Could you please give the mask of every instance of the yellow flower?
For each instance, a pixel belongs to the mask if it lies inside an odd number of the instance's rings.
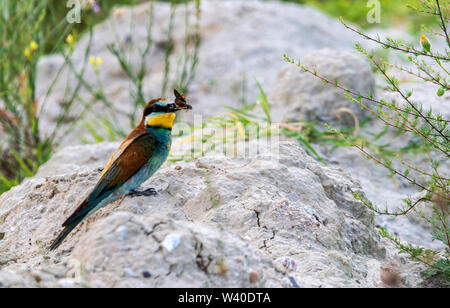
[[[101,57],[95,57],[91,56],[89,59],[90,64],[91,64],[95,71],[96,70],[97,70],[100,65],[101,65],[103,61]]]
[[[32,52],[36,51],[38,49],[38,45],[33,39],[30,43],[30,48]]]
[[[65,42],[66,42],[69,48],[68,48],[70,53],[72,53],[74,50],[75,44],[77,40],[77,34],[78,33],[74,32],[66,36]]]
[[[31,53],[29,49],[30,48],[26,48],[24,51],[24,53],[25,57],[29,60],[31,60],[32,56],[31,57]]]
[[[66,38],[66,42],[67,44],[72,45],[74,41],[73,35],[71,34],[69,34]]]

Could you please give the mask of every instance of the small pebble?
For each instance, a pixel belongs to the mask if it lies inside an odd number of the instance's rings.
[[[314,212],[309,206],[305,206],[304,208],[305,212],[312,216],[314,215]]]
[[[392,266],[382,266],[380,269],[380,278],[382,282],[386,285],[390,287],[399,287],[401,280],[400,274],[398,270]]]
[[[182,167],[180,166],[175,166],[175,168],[173,169],[180,171],[178,170],[182,170]]]
[[[181,241],[181,237],[180,235],[175,233],[170,233],[172,234],[167,235],[163,241],[161,245],[166,249],[166,251],[170,253],[171,252],[178,247]]]
[[[125,276],[128,277],[132,278],[136,278],[138,276],[133,272],[134,271],[128,268],[125,268],[124,271]]]
[[[208,165],[206,165],[206,164],[199,161],[197,161],[195,166],[197,167],[195,168],[204,169],[209,169]]]
[[[122,225],[123,226],[119,226],[116,231],[116,234],[118,234],[121,241],[125,241],[127,237],[128,232],[128,228],[127,227]]]
[[[64,288],[73,288],[75,285],[75,281],[73,279],[67,278],[63,278],[58,281],[59,285]]]
[[[250,282],[252,283],[256,283],[259,279],[259,275],[256,271],[252,271],[251,273],[250,271]]]
[[[43,280],[42,279],[39,274],[35,273],[32,273],[32,276],[38,284],[39,283]]]
[[[5,233],[4,232],[0,232],[0,240],[3,240],[5,236]]]
[[[217,274],[221,276],[225,276],[229,269],[227,264],[226,264],[224,260],[219,260],[216,265],[215,270]]]
[[[146,278],[150,278],[152,276],[150,272],[146,271],[143,271],[142,274],[143,277]]]
[[[276,269],[281,272],[286,272],[295,271],[297,267],[295,260],[289,257],[280,257],[275,260],[274,263]]]

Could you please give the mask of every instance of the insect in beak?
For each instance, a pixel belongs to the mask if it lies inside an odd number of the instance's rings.
[[[185,97],[184,95],[179,93],[176,89],[174,89],[175,101],[176,107],[177,105],[177,110],[191,110],[192,108],[192,106],[186,103]]]

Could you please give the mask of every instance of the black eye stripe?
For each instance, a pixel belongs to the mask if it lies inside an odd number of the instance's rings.
[[[151,107],[149,107],[144,110],[144,115],[145,117],[149,115],[151,113],[152,113]]]
[[[147,116],[152,113],[159,112],[172,112],[176,110],[176,106],[173,104],[169,104],[165,106],[161,106],[161,105],[156,104],[147,108],[144,112],[144,116]]]

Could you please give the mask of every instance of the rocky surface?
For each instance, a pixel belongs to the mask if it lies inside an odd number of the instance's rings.
[[[328,123],[335,123],[338,115],[342,110],[350,110],[357,117],[361,119],[369,116],[369,112],[362,108],[346,97],[341,89],[323,84],[323,81],[302,70],[295,65],[289,63],[279,71],[274,87],[270,93],[269,100],[275,113],[280,121],[304,119],[308,121],[316,121]],[[301,57],[301,64],[331,81],[338,81],[342,86],[362,95],[368,96],[375,93],[375,79],[370,67],[366,61],[354,53],[327,49],[323,49],[308,53]]]
[[[381,208],[387,208],[394,212],[404,206],[403,199],[409,196],[415,200],[415,196],[419,195],[416,189],[405,180],[398,179],[394,180],[390,178],[387,170],[383,167],[375,163],[371,160],[366,160],[361,154],[359,150],[349,147],[342,147],[330,152],[330,147],[322,146],[318,146],[321,152],[330,164],[344,168],[354,177],[359,180],[368,199]],[[399,217],[385,216],[377,216],[375,219],[376,224],[385,227],[393,234],[400,237],[404,241],[430,249],[440,250],[445,248],[442,242],[433,239],[430,225],[420,218],[413,214]],[[430,204],[428,209],[422,208],[429,214]]]
[[[322,166],[309,157],[296,143],[281,141],[252,159],[233,159],[215,154],[189,163],[181,162],[166,166],[142,186],[158,188],[159,194],[155,197],[127,197],[110,205],[87,219],[68,238],[56,252],[47,252],[48,244],[60,230],[60,224],[73,210],[94,185],[102,165],[117,144],[71,147],[56,155],[55,160],[42,167],[38,176],[25,182],[0,196],[0,232],[4,235],[0,242],[0,285],[5,286],[49,286],[132,287],[153,286],[292,287],[293,283],[307,287],[363,287],[384,286],[380,274],[381,267],[395,268],[401,286],[416,286],[421,283],[420,266],[398,256],[394,248],[379,237],[371,214],[351,196],[353,192],[361,192],[361,186],[342,169]]]

